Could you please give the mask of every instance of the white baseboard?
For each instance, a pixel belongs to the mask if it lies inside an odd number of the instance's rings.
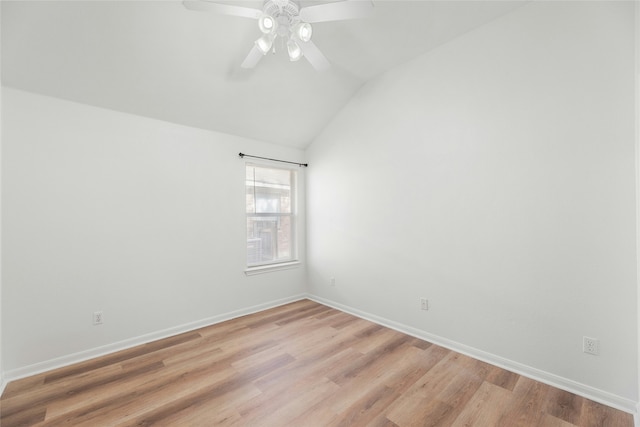
[[[466,355],[541,382],[570,392],[612,407],[634,414],[635,426],[640,427],[640,404],[629,399],[528,366],[418,329],[320,297],[308,294],[300,294],[294,296],[261,304],[174,327],[114,343],[8,371],[0,379],[0,395],[8,382],[105,355],[111,353],[200,328],[279,306],[306,298],[381,325]]]
[[[308,295],[309,299],[381,325],[452,350],[532,379],[575,394],[617,409],[633,414],[636,418],[636,427],[640,427],[638,423],[638,413],[640,409],[638,402],[550,373],[462,344],[421,330],[329,300],[313,295]]]
[[[6,386],[6,382],[4,377],[0,372],[0,397],[4,391],[4,390]]]
[[[197,321],[158,331],[99,347],[75,353],[4,372],[4,376],[2,380],[2,389],[4,389],[5,383],[11,381],[81,362],[115,352],[131,348],[136,346],[190,331],[222,322],[307,298],[305,293],[294,296],[261,304],[214,316]]]

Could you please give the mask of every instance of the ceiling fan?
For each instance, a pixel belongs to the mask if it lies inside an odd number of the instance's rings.
[[[264,0],[263,10],[247,7],[218,3],[207,0],[184,0],[183,4],[188,9],[243,17],[257,20],[262,36],[256,40],[253,47],[241,65],[242,68],[254,68],[263,56],[271,50],[275,51],[274,43],[278,37],[286,47],[290,61],[298,61],[303,55],[316,70],[323,71],[330,67],[329,61],[311,40],[313,32],[311,23],[353,19],[364,17],[374,8],[371,0],[345,0],[300,8],[299,3],[295,0]]]

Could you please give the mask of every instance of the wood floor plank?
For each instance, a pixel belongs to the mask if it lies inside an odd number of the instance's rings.
[[[510,397],[510,392],[503,388],[484,381],[474,394],[472,398],[464,405],[464,409],[452,424],[452,427],[483,426],[494,426],[502,415]]]
[[[249,412],[256,413],[256,408],[260,411],[269,411],[271,406],[279,406],[279,401],[286,401],[290,399],[292,394],[297,394],[300,387],[304,387],[305,382],[316,381],[327,381],[328,379],[325,374],[335,371],[341,366],[351,364],[363,355],[349,347],[337,353],[332,355],[326,360],[309,363],[301,362],[301,369],[297,371],[284,371],[285,378],[280,378],[276,385],[271,378],[267,385],[262,379],[257,383],[265,392],[252,406]],[[333,407],[332,402],[345,400],[349,401],[354,398],[347,389],[338,386],[334,392],[325,396],[315,404],[308,407],[305,412],[296,419],[291,421],[291,425],[305,425],[309,420],[313,420],[314,424],[321,426],[332,425],[337,417],[337,410]]]
[[[188,367],[178,364],[171,364],[164,369],[161,375],[142,377],[129,377],[120,382],[113,382],[109,386],[93,393],[85,393],[71,398],[67,396],[65,401],[50,407],[48,420],[52,416],[70,409],[82,414],[82,406],[96,412],[114,411],[118,408],[134,405],[153,393],[177,387],[186,388],[193,385],[192,378],[204,377],[205,381],[212,382],[220,375],[234,374],[230,370],[231,361],[229,355],[216,351],[197,353],[192,357],[187,359]],[[247,343],[246,347],[240,351],[244,354],[247,350],[254,343]]]
[[[9,383],[0,399],[0,423],[2,427],[25,426],[217,426],[392,427],[420,426],[537,427],[633,427],[633,417],[629,414],[569,393],[309,300],[291,303],[20,380]]]
[[[485,379],[493,384],[504,388],[512,392],[520,376],[512,372],[499,368],[500,367],[491,366],[490,371]]]
[[[404,354],[404,358],[396,364],[396,367],[392,370],[393,376],[387,380],[385,384],[400,393],[404,393],[439,362],[451,352],[439,346],[430,346],[424,350],[408,351]]]
[[[268,312],[264,312],[255,316],[247,317],[248,322],[246,323],[247,327],[254,329],[266,324],[271,325],[277,325],[280,323],[284,322],[291,317],[295,317],[310,311],[319,308],[318,305],[311,303],[293,303],[279,307],[278,310]]]
[[[385,415],[380,415],[382,416],[379,416],[368,424],[367,427],[399,427],[399,426],[388,419]]]
[[[465,396],[474,394],[483,383],[487,375],[485,368],[486,364],[464,355],[460,355],[456,367],[456,374],[442,391],[438,393],[437,398],[455,406],[464,406],[458,402],[466,401]]]
[[[547,413],[546,413],[544,414],[543,414],[541,419],[540,426],[549,427],[571,427],[576,425],[572,424],[555,417]]]
[[[355,404],[354,402],[367,402],[371,400],[370,394],[372,390],[379,390],[384,391],[384,396],[385,400],[390,395],[401,395],[386,383],[391,382],[395,371],[388,366],[394,366],[402,357],[405,351],[411,351],[407,348],[397,347],[396,352],[392,353],[386,353],[381,357],[372,362],[370,355],[362,355],[352,363],[358,373],[353,376],[349,381],[341,384],[340,390],[323,403],[332,412],[339,414],[349,413],[351,406]],[[396,399],[393,399],[387,403],[389,404]],[[333,378],[330,374],[329,378]]]
[[[368,425],[381,414],[383,413],[390,404],[400,397],[400,393],[385,385],[381,384],[370,388],[363,395],[348,406],[345,410],[338,414],[335,426],[340,427],[347,427],[357,425],[364,426]]]
[[[7,384],[2,395],[2,400],[0,400],[0,406],[3,402],[3,401],[12,397],[18,395],[38,389],[44,382],[45,377],[49,373],[40,373],[42,374],[35,375],[31,377],[25,378],[18,381],[13,381]]]
[[[117,384],[102,393],[89,396],[83,401],[76,401],[72,410],[69,406],[65,411],[65,406],[51,408],[45,421],[45,425],[56,425],[62,423],[71,423],[75,425],[107,425],[115,420],[125,420],[130,416],[148,411],[164,404],[170,403],[184,395],[198,390],[212,384],[221,384],[234,376],[234,372],[227,366],[217,366],[213,365],[199,367],[186,372],[182,368],[165,371],[161,377],[157,375],[144,381],[138,381],[134,384]]]
[[[286,406],[291,402],[297,400],[297,396],[304,394],[310,389],[327,389],[331,388],[332,392],[327,395],[332,395],[337,386],[329,381],[326,377],[313,375],[305,376],[294,376],[287,374],[279,384],[275,387],[270,387],[260,395],[237,408],[243,417],[244,422],[251,424],[258,424],[260,420],[264,419],[274,412]],[[310,409],[316,404],[310,404],[305,408],[305,415],[309,415]],[[296,396],[295,400],[292,396]]]
[[[19,412],[16,412],[3,417],[0,425],[7,426],[28,426],[35,425],[45,419],[46,411],[47,410],[46,406],[36,406],[34,407],[25,408]]]
[[[97,383],[98,387],[102,386],[108,381],[116,380],[122,373],[122,368],[116,365],[100,368],[93,372],[84,372],[74,380],[69,380],[59,384],[45,384],[43,381],[41,385],[29,389],[25,389],[19,394],[12,394],[7,397],[3,396],[1,403],[2,417],[8,417],[33,407],[52,407],[58,400],[86,392],[90,386]]]
[[[330,308],[323,306],[319,306],[315,307],[311,307],[294,315],[287,316],[287,317],[281,320],[276,321],[275,324],[279,326],[283,326],[301,319],[308,319],[317,315],[331,310]]]
[[[398,332],[387,328],[380,328],[382,329],[377,329],[372,334],[368,335],[366,339],[360,339],[353,344],[354,348],[355,348],[362,353],[368,353],[372,351],[378,350],[380,345],[384,345],[389,339],[396,339]]]
[[[192,333],[182,334],[146,344],[99,358],[80,363],[66,368],[62,368],[54,371],[45,377],[45,383],[53,382],[63,378],[74,376],[81,373],[95,370],[105,366],[112,365],[142,355],[148,354],[158,350],[176,345],[192,340],[200,339],[202,337],[196,332]]]
[[[376,363],[381,359],[386,358],[403,345],[408,343],[412,337],[397,333],[389,336],[387,340],[378,342],[378,347],[370,351],[359,358],[357,362],[344,367],[340,371],[330,375],[329,378],[336,383],[340,385],[344,385]]]
[[[437,399],[422,401],[415,412],[406,415],[401,418],[391,413],[386,417],[400,427],[450,427],[452,418],[453,420],[463,408],[457,409],[450,405]]]
[[[629,426],[633,425],[633,415],[620,411],[613,410],[609,407],[599,403],[589,400],[584,401],[582,415],[578,425],[586,427],[616,427]]]
[[[512,393],[509,404],[509,408],[505,412],[496,425],[500,427],[519,427],[538,426],[544,414],[544,410],[547,400],[547,394],[552,388],[546,385],[525,377],[520,377]]]
[[[215,398],[205,399],[195,402],[190,406],[168,415],[164,418],[155,422],[154,425],[159,426],[230,426],[240,422],[242,418],[236,408],[238,404],[253,398],[261,393],[253,384],[247,384]]]
[[[456,371],[459,365],[460,360],[466,361],[466,359],[461,359],[462,355],[454,352],[450,352],[444,357],[437,364],[419,379],[404,393],[402,397],[391,405],[388,416],[390,420],[400,425],[415,425],[415,420],[424,419],[427,415],[427,407],[433,402],[437,401],[437,395],[441,392],[454,380]]]
[[[303,417],[308,409],[324,399],[327,396],[332,394],[340,387],[326,378],[319,378],[313,381],[304,381],[305,387],[295,387],[296,393],[296,399],[280,399],[278,404],[271,407],[268,404],[266,413],[262,412],[260,416],[256,417],[257,414],[247,414],[253,415],[254,425],[258,425],[266,427],[276,427],[294,425],[291,421]],[[249,419],[242,419],[237,426],[244,426]]]
[[[574,394],[558,389],[550,389],[548,394],[545,412],[557,418],[565,421],[571,424],[577,424],[580,420],[583,407],[583,403],[585,399]]]
[[[204,405],[206,401],[225,395],[249,383],[271,371],[279,368],[292,361],[291,356],[285,354],[273,358],[238,375],[234,375],[221,382],[217,382],[181,397],[178,399],[173,399],[170,403],[156,407],[135,418],[130,424],[140,426],[147,426],[156,424],[178,412],[183,411],[194,406]]]

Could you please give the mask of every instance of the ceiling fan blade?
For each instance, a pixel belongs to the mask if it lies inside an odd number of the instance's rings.
[[[241,65],[242,68],[251,69],[249,68],[254,68],[260,60],[264,55],[255,45],[254,46],[249,53]]]
[[[330,3],[307,7],[300,9],[300,17],[305,22],[311,23],[352,19],[356,19],[366,17],[373,9],[373,4],[371,0],[345,0],[338,2]]]
[[[248,18],[257,19],[263,14],[262,10],[251,8],[217,3],[205,0],[184,0],[183,3],[184,7],[190,10],[211,12],[220,14],[245,17]]]
[[[317,47],[313,42],[309,41],[310,42],[300,43],[300,46],[304,55],[312,66],[318,71],[324,71],[330,68],[330,63],[321,51]]]

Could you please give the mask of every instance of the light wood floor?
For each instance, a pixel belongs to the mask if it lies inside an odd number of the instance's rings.
[[[151,425],[192,426],[504,426],[533,426],[556,427],[583,426],[633,426],[632,416],[591,401],[310,301],[305,300],[262,312],[10,383],[0,399],[1,427],[32,425],[141,426]]]

